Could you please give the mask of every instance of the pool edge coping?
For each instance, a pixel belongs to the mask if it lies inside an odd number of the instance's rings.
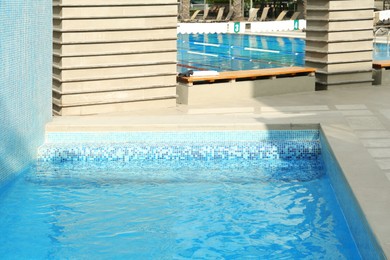
[[[390,208],[385,206],[390,204],[390,183],[377,164],[374,163],[366,149],[364,149],[363,145],[351,129],[337,127],[325,124],[320,124],[320,129],[329,145],[330,151],[336,159],[343,175],[351,189],[360,208],[366,219],[368,225],[382,250],[384,259],[390,258]]]

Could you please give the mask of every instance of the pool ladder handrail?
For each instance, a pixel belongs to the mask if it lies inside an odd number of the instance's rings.
[[[387,44],[387,48],[389,48],[390,42],[390,28],[386,27],[380,27],[375,31],[374,36],[374,46],[376,45],[377,41],[377,36],[378,32],[382,30],[383,29],[387,29],[387,35],[386,39],[388,40],[386,40]]]

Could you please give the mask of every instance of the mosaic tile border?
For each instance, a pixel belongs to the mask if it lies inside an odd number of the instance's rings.
[[[131,142],[103,142],[93,143],[89,142],[79,143],[72,142],[68,143],[48,143],[42,146],[38,150],[38,161],[50,161],[54,162],[73,161],[122,161],[126,162],[134,160],[203,160],[226,159],[317,159],[321,152],[321,148],[319,140],[319,131],[315,130],[300,130],[298,131],[240,131],[218,132],[180,132],[158,133],[149,133],[143,136],[143,133],[128,133],[129,137],[125,140],[134,140]],[[94,138],[99,136],[94,134]]]
[[[239,158],[248,159],[317,159],[321,152],[320,144],[318,141],[298,142],[294,141],[280,142],[271,141],[269,142],[247,143],[235,143],[197,144],[193,145],[189,144],[159,144],[155,145],[145,144],[135,144],[129,143],[106,145],[106,144],[84,145],[86,144],[58,146],[54,145],[49,145],[42,147],[39,151],[38,157],[40,161],[118,161],[145,160],[153,160],[157,159],[166,160],[203,160],[226,159],[235,159]]]

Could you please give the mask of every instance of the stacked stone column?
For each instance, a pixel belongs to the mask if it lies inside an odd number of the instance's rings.
[[[372,66],[373,34],[373,12],[374,0],[309,0],[307,7],[306,55],[306,66],[317,68],[316,79],[316,86],[317,90],[326,89],[339,86],[352,85],[356,86],[361,85],[370,85],[372,81]]]
[[[53,112],[58,115],[76,115],[93,114],[128,111],[151,107],[157,108],[175,106],[176,102],[176,54],[177,24],[177,0],[150,0],[146,1],[136,0],[53,0]]]

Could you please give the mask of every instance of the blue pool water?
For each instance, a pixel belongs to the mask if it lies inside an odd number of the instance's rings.
[[[305,45],[304,40],[293,38],[274,37],[247,35],[225,34],[178,34],[178,72],[183,72],[190,69],[197,70],[214,70],[219,71],[242,70],[258,69],[279,67],[300,66],[304,66],[304,55]]]
[[[4,258],[26,259],[33,258],[67,259],[104,258],[116,257],[129,259],[226,258],[300,259],[304,257],[318,259],[359,259],[359,254],[320,162],[316,160],[302,160],[298,162],[250,160],[239,160],[140,162],[130,164],[114,162],[92,163],[78,162],[55,164],[44,164],[26,173],[1,195],[0,218],[0,254]]]
[[[147,149],[144,143],[135,145],[103,144],[73,144],[74,148],[58,148],[61,144],[47,145],[45,154],[53,152],[54,156],[45,157],[0,191],[0,254],[3,259],[103,259],[107,258],[138,259],[240,259],[244,258],[267,259],[357,259],[361,258],[324,168],[318,139],[312,139],[319,134],[311,131],[309,136],[288,134],[290,140],[279,140],[285,131],[270,136],[275,140],[263,140],[255,133],[237,133],[241,141],[232,142],[222,135],[218,143],[190,142],[172,144],[151,142],[152,149]],[[196,133],[197,139],[202,134]]]
[[[178,34],[178,39],[177,43],[178,49],[178,72],[184,72],[188,70],[213,70],[220,71],[243,70],[298,66],[304,66],[305,62],[305,40],[297,38],[234,34]],[[390,60],[390,52],[387,44],[375,44],[373,54],[373,60]]]
[[[377,43],[373,45],[375,46],[374,47],[373,52],[374,60],[390,60],[390,47],[386,44]]]

